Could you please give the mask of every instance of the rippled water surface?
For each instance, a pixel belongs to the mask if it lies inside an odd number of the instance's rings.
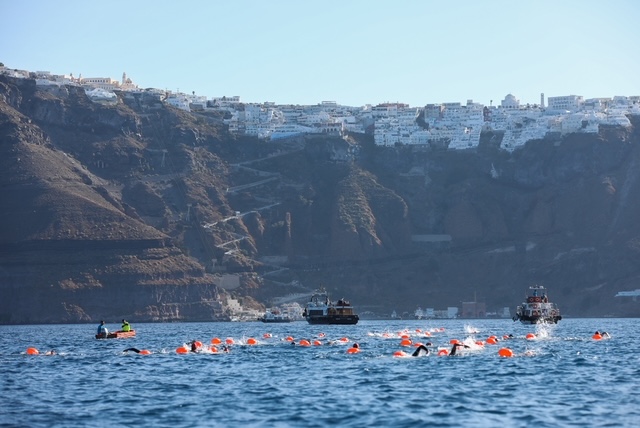
[[[475,427],[640,426],[640,350],[635,319],[565,319],[555,326],[526,326],[507,320],[388,321],[361,321],[357,326],[311,326],[304,322],[284,324],[242,323],[205,323],[133,324],[138,336],[130,339],[94,340],[95,325],[0,326],[0,426],[281,426],[310,427],[349,426],[471,426]],[[194,339],[210,345],[212,338],[233,339],[230,353],[176,353],[176,348]],[[432,355],[421,357],[396,357],[396,351],[414,352],[412,346],[402,346],[403,335],[413,342],[432,342]],[[450,339],[457,339],[469,345],[457,356],[436,356],[438,349],[450,349]],[[499,341],[497,345],[476,345],[492,335],[502,336],[512,334],[515,338]],[[55,348],[59,355],[26,355],[27,347],[35,347],[42,352]],[[608,331],[612,338],[598,341],[591,339],[596,329]],[[121,351],[130,347],[152,351],[151,356]],[[323,345],[299,346],[300,339],[320,340]],[[500,357],[497,352],[505,346],[515,353],[511,358]],[[346,351],[356,341],[362,351],[352,355]],[[529,332],[537,334],[534,340],[525,338]],[[258,341],[254,346],[247,343],[251,337]],[[290,335],[296,346],[286,340]]]

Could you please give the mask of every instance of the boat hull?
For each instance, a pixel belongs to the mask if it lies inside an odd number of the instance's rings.
[[[269,319],[261,318],[260,321],[264,323],[289,323],[293,321],[292,319]]]
[[[324,316],[306,317],[307,323],[314,325],[354,325],[358,323],[359,319],[358,315],[349,315],[347,316]]]
[[[534,317],[520,316],[515,319],[518,320],[523,324],[531,325],[534,324],[557,324],[562,318],[562,316],[546,317]]]
[[[126,338],[130,338],[135,337],[136,333],[135,334],[135,330],[132,330],[127,332],[119,331],[113,332],[106,335],[102,334],[98,335],[97,333],[95,336],[96,339],[111,339]]]

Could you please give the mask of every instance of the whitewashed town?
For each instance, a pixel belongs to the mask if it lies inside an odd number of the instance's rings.
[[[102,103],[118,103],[115,91],[142,92],[154,94],[163,102],[185,111],[224,111],[229,118],[225,120],[231,133],[256,137],[268,141],[315,134],[341,136],[351,133],[373,133],[375,143],[380,146],[411,145],[417,146],[445,142],[449,150],[474,149],[479,145],[481,131],[504,131],[501,148],[511,152],[530,140],[541,139],[548,133],[597,133],[602,124],[627,127],[631,125],[627,115],[640,115],[640,96],[614,96],[610,98],[585,98],[580,95],[563,95],[546,97],[541,92],[539,104],[523,104],[512,94],[508,94],[498,103],[486,105],[468,100],[464,103],[450,102],[414,107],[398,102],[356,107],[341,105],[334,101],[323,101],[315,105],[277,105],[271,102],[257,103],[243,103],[239,96],[211,97],[152,88],[140,89],[124,72],[121,80],[109,78],[87,78],[70,75],[56,75],[43,71],[16,70],[1,66],[0,73],[19,78],[35,77],[37,86],[81,85],[90,99]]]

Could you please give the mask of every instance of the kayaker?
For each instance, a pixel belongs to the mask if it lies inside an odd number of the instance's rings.
[[[129,332],[131,329],[131,327],[129,323],[124,319],[122,321],[122,326],[121,331],[125,332]]]
[[[108,334],[108,329],[107,329],[104,321],[101,321],[100,325],[98,326],[97,333],[98,335],[102,335],[106,337]]]

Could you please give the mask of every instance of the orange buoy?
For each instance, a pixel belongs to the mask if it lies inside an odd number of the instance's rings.
[[[492,337],[488,337],[490,338],[487,338],[486,342],[487,344],[491,344],[493,345],[497,344],[497,342],[496,338]]]
[[[322,342],[318,340],[314,340],[313,344],[314,346],[318,346],[322,345]]]
[[[294,341],[293,337],[291,336],[287,336],[285,340],[287,341],[291,341],[290,342]]]
[[[352,354],[360,352],[360,349],[358,348],[352,347],[347,350],[347,353]]]
[[[318,337],[325,337],[326,336],[325,333],[322,332],[318,334]]]
[[[536,335],[532,333],[528,333],[526,336],[527,341],[528,340],[532,340],[536,338]]]
[[[410,346],[412,343],[412,341],[408,339],[403,339],[400,344],[402,346]]]
[[[269,333],[264,333],[263,336],[263,338],[268,339],[266,338],[270,338],[273,336]]]
[[[594,334],[592,337],[593,340],[600,340],[602,339],[602,335],[600,334]]]
[[[424,332],[425,337],[431,337],[431,333],[427,331]]]
[[[420,342],[416,342],[412,344],[414,345],[412,346],[417,347],[424,346],[424,344]]]
[[[221,344],[221,339],[216,337],[212,339],[211,338],[211,343],[215,345],[217,344]]]
[[[181,354],[185,354],[189,352],[189,349],[187,347],[183,346],[176,348],[176,353]]]
[[[442,349],[438,351],[437,355],[440,356],[447,356],[449,354],[448,350],[444,349]]]
[[[195,341],[194,343],[196,347],[197,348],[201,348],[203,346],[202,342],[198,341]]]
[[[418,333],[421,333],[422,331],[422,330],[418,328],[414,330]]]
[[[30,347],[26,349],[26,354],[31,355],[38,355],[39,353],[39,351],[34,347]]]
[[[233,338],[227,338],[225,341],[226,344],[230,344],[228,345],[234,344],[234,342]]]
[[[212,346],[208,349],[213,353],[218,353],[218,349],[216,347]]]
[[[479,340],[474,343],[479,346],[484,346],[484,342]]]
[[[450,342],[450,344],[460,344],[460,341],[457,339],[451,339]]]
[[[403,339],[409,339],[410,337],[410,336],[406,334],[402,334],[401,337]]]
[[[256,339],[254,338],[250,338],[247,340],[247,344],[250,345],[256,345],[257,343]]]
[[[403,351],[398,351],[394,352],[393,356],[396,357],[405,357],[409,354],[407,354]]]
[[[338,340],[342,341],[340,342],[349,342],[349,339],[346,337],[344,337]]]
[[[144,355],[149,355],[152,353],[148,350],[144,349],[142,350],[140,350],[139,354]]]
[[[303,339],[299,341],[299,345],[302,346],[310,346],[310,342],[308,341],[309,340]]]
[[[514,355],[512,350],[508,348],[501,348],[498,352],[499,356],[504,357],[513,357],[513,355]]]

